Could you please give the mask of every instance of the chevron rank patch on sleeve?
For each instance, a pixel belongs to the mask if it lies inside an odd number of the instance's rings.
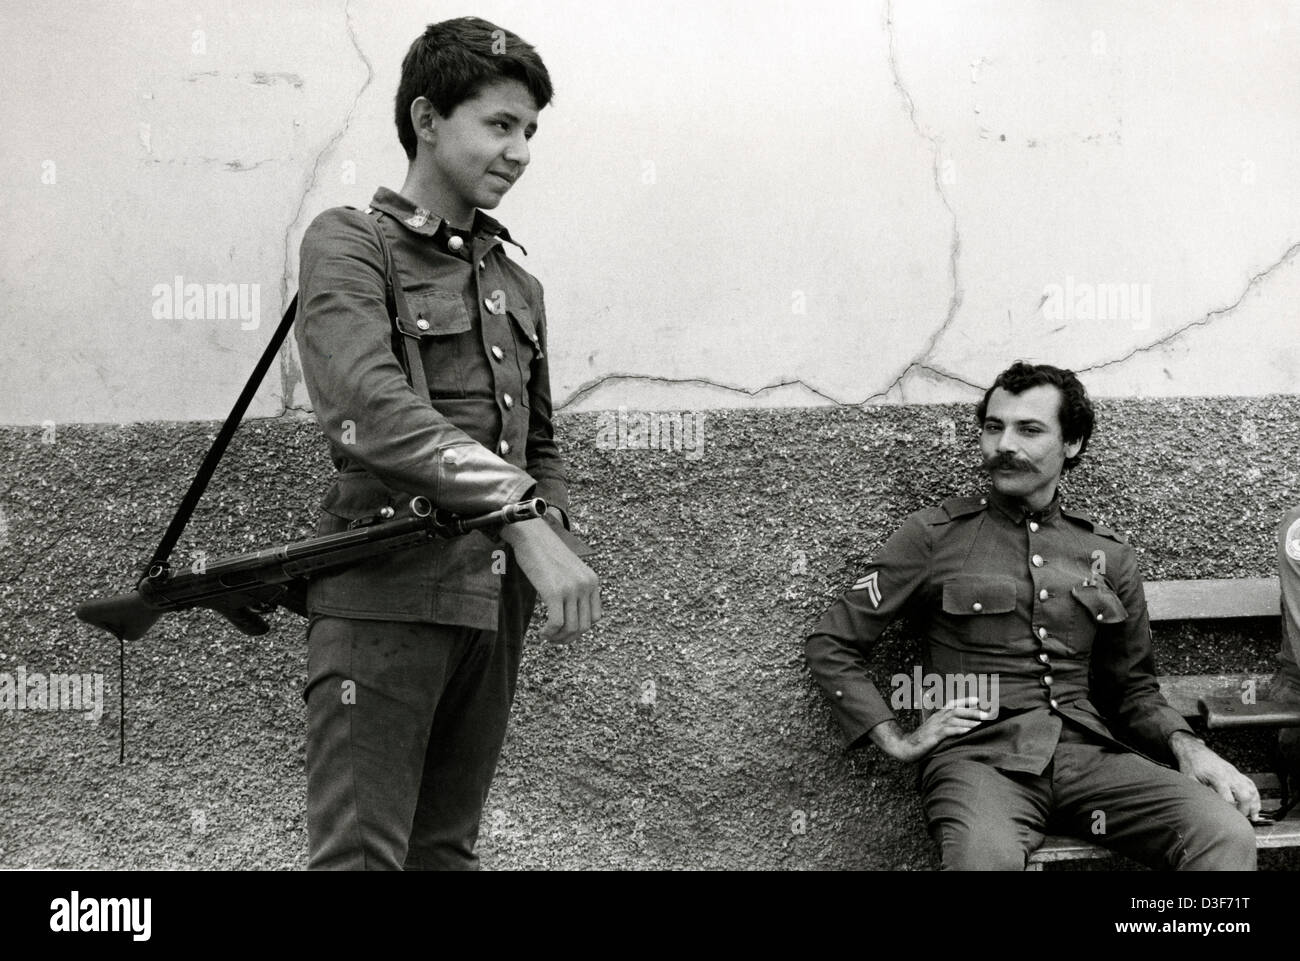
[[[866,590],[874,608],[878,608],[881,600],[881,596],[878,585],[878,571],[872,571],[871,573],[861,578],[852,586],[851,590],[854,591]]]

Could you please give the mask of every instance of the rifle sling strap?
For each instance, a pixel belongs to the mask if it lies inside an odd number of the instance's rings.
[[[199,500],[206,488],[256,392],[284,342],[296,316],[299,298],[296,293],[199,468],[141,578],[165,578],[169,572],[169,558]],[[375,227],[384,257],[386,278],[386,307],[391,325],[394,350],[401,343],[402,351],[398,356],[417,395],[427,401],[430,394],[419,350],[418,338],[405,335],[397,320],[399,311],[408,321],[407,328],[412,326],[385,232],[380,222],[384,214],[367,207],[365,213],[375,215]],[[123,763],[125,755],[125,641],[119,636],[119,664],[121,708],[119,715],[119,763]]]
[[[164,577],[168,572],[168,560],[253,398],[288,334],[296,315],[299,298],[295,294],[236,402],[201,464],[145,571],[144,577]],[[418,338],[404,334],[397,321],[399,312],[408,322],[406,328],[413,327],[397,275],[389,244],[381,223],[383,214],[368,207],[365,212],[376,217],[375,227],[384,257],[386,274],[386,298],[394,345],[401,344],[402,352],[399,357],[403,362],[408,381],[418,396],[426,400],[430,397],[426,376],[420,356]]]

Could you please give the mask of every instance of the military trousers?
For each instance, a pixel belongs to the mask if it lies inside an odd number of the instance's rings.
[[[504,576],[497,631],[430,623],[365,620],[313,614],[308,626],[307,741],[307,815],[310,869],[373,870],[474,870],[479,866],[475,850],[482,811],[501,750],[535,593],[521,574]]]
[[[931,835],[939,846],[943,870],[1025,870],[1028,855],[1040,846],[1048,832],[1076,836],[1116,851],[1154,869],[1193,870],[1255,870],[1256,862],[1255,832],[1248,819],[1211,789],[1139,755],[1097,742],[1066,722],[1052,760],[1041,775],[1002,771],[985,762],[959,757],[937,758],[924,769],[921,781],[924,807]]]

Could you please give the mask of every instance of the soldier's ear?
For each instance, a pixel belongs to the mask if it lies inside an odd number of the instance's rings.
[[[1067,442],[1064,446],[1065,459],[1068,460],[1078,455],[1082,447],[1083,442],[1081,441]]]
[[[426,97],[421,96],[412,101],[410,108],[410,117],[414,131],[418,140],[428,143],[433,142],[437,125],[441,118],[432,104]]]

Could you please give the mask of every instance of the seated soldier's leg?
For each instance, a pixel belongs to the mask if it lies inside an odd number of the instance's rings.
[[[308,685],[305,693],[308,718],[307,752],[309,869],[397,870],[403,867],[420,787],[430,730],[446,677],[472,632],[464,628],[418,623],[400,623],[314,616],[309,625]]]
[[[991,870],[1024,871],[1028,856],[1044,839],[1043,829],[1049,809],[1048,778],[1026,774],[1003,772],[983,762],[959,759],[939,760],[928,765],[922,779],[923,803],[931,836],[939,846],[943,870]]]
[[[1152,868],[1180,870],[1254,870],[1256,866],[1256,833],[1247,818],[1210,788],[1135,754],[1100,744],[1077,742],[1058,745],[1051,782],[1057,806],[1056,817],[1063,829],[1125,855]]]

